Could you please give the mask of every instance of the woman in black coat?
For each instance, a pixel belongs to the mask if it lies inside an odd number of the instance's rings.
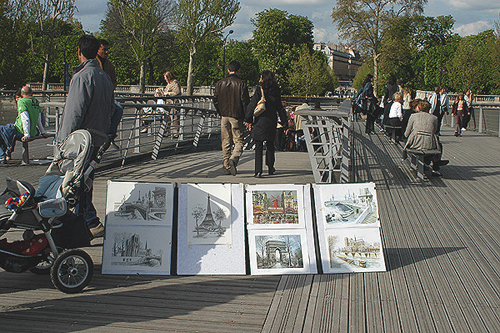
[[[281,92],[273,73],[268,70],[264,70],[261,75],[260,81],[264,92],[266,110],[257,117],[253,117],[254,110],[262,96],[262,91],[259,87],[255,92],[246,110],[245,118],[246,122],[251,124],[251,130],[255,145],[255,178],[262,178],[263,160],[263,148],[264,140],[266,143],[266,164],[268,168],[269,175],[273,175],[276,171],[274,167],[275,159],[275,152],[274,143],[278,118],[283,127],[287,127],[287,118],[281,102]]]

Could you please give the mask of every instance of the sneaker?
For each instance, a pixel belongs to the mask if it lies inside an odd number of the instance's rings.
[[[229,167],[230,165],[229,170],[231,175],[236,176],[237,172],[236,163],[234,160],[230,159],[229,160]]]
[[[272,168],[269,168],[268,174],[270,175],[274,175],[276,174],[276,170],[273,166]]]
[[[432,172],[432,176],[439,177],[443,176],[442,175],[442,173],[438,171],[433,170]]]
[[[224,167],[223,166],[223,171],[225,175],[230,175],[231,174],[230,170]]]
[[[147,127],[145,128],[141,130],[140,129],[140,133],[144,134],[147,133],[148,133],[148,128]]]
[[[466,131],[466,128],[462,128],[461,131]]]
[[[443,166],[449,164],[450,161],[448,160],[440,160],[439,163],[440,166]]]
[[[90,231],[92,235],[92,239],[93,238],[103,237],[105,229],[102,223],[99,223],[96,227],[90,228]]]

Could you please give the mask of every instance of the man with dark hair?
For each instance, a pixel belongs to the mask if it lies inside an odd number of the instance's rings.
[[[216,109],[219,113],[221,117],[221,133],[223,157],[223,170],[225,174],[234,176],[238,173],[236,168],[243,150],[243,140],[244,126],[243,122],[245,110],[249,102],[249,95],[246,83],[238,77],[240,70],[240,63],[237,61],[231,61],[228,66],[228,75],[216,83],[213,102]],[[231,152],[231,150],[234,143],[234,148]]]
[[[59,144],[71,133],[78,129],[93,129],[106,134],[110,126],[110,121],[114,108],[113,85],[109,76],[100,67],[98,60],[95,59],[100,45],[97,39],[92,36],[86,35],[81,37],[78,43],[78,58],[81,64],[74,68],[74,73],[71,80],[67,97],[59,128],[56,136],[56,140]],[[94,237],[102,236],[104,229],[97,216],[96,211],[92,203],[92,189],[89,191],[81,194],[79,203],[75,208],[75,213],[84,217]],[[103,143],[103,139],[99,138],[94,138],[94,145],[97,147]]]
[[[97,59],[99,62],[100,66],[110,77],[113,84],[113,89],[116,89],[117,85],[117,80],[115,68],[112,62],[108,58],[109,49],[110,47],[109,42],[104,39],[99,39],[100,46],[97,53]],[[117,132],[119,124],[123,115],[123,107],[114,99],[114,110],[111,119],[110,127],[107,133],[113,145],[118,148],[114,142],[114,140],[117,136]]]

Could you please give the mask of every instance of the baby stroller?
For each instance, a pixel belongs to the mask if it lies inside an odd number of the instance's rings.
[[[37,191],[27,182],[7,178],[7,188],[0,196],[0,237],[4,236],[9,230],[24,230],[23,239],[8,243],[7,238],[0,238],[0,266],[6,271],[20,273],[29,270],[36,274],[49,274],[54,286],[65,293],[77,293],[84,289],[91,281],[93,274],[93,262],[89,254],[77,247],[90,246],[90,233],[83,218],[75,215],[69,209],[77,205],[81,191],[91,189],[92,183],[91,173],[100,161],[110,143],[107,135],[91,130],[77,130],[69,135],[60,146],[58,153],[44,176],[40,178]],[[99,136],[104,143],[100,147],[94,148],[94,143]]]

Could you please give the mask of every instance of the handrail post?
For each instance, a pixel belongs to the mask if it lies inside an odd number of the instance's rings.
[[[479,111],[479,128],[478,133],[483,133],[483,109],[482,105],[479,109],[480,113]]]

